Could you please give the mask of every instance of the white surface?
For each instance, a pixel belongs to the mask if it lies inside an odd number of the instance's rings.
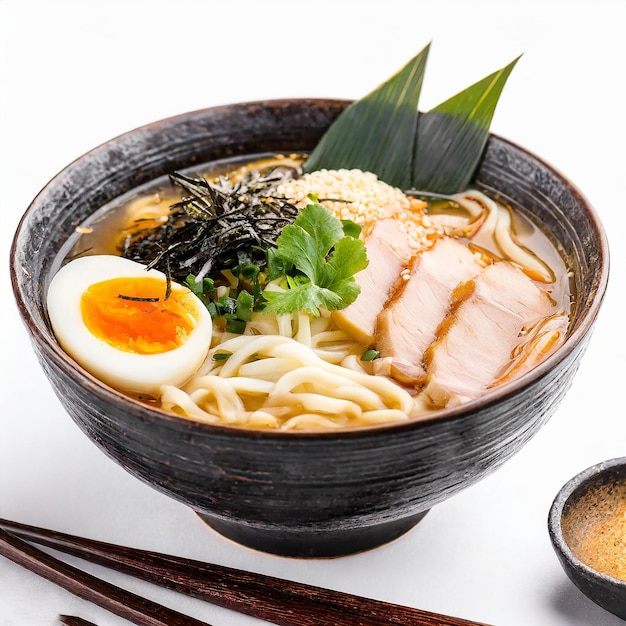
[[[0,416],[0,516],[95,538],[193,557],[503,626],[616,626],[623,623],[586,599],[564,576],[550,545],[545,521],[554,495],[571,476],[601,460],[626,455],[626,422],[622,405],[626,263],[626,246],[618,237],[626,231],[626,210],[623,187],[626,170],[626,105],[624,89],[626,3],[597,0],[557,2],[341,1],[292,2],[264,1],[101,1],[81,2],[0,0],[0,175],[2,199],[1,257],[2,409]],[[40,188],[69,161],[117,134],[170,115],[217,104],[276,97],[361,97],[396,70],[427,43],[433,41],[421,104],[426,109],[524,53],[508,82],[491,129],[533,150],[573,179],[596,207],[612,242],[612,274],[609,290],[592,341],[573,386],[555,416],[521,452],[489,478],[431,511],[414,530],[396,542],[365,554],[332,560],[312,561],[284,559],[255,552],[225,540],[204,526],[188,509],[140,483],[103,455],[74,425],[58,403],[36,361],[16,309],[9,285],[7,259],[11,239],[19,218]],[[0,558],[0,626],[53,626],[59,613],[78,614],[103,626],[127,623]],[[261,622],[112,575],[112,580],[209,622],[235,626]]]

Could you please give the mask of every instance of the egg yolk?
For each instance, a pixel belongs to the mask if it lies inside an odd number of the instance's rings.
[[[166,284],[164,280],[152,277],[119,277],[92,284],[83,292],[81,300],[81,312],[84,323],[92,334],[121,351],[142,354],[155,354],[167,352],[176,348],[184,343],[197,324],[197,302],[191,292],[181,289],[172,290],[165,300]]]

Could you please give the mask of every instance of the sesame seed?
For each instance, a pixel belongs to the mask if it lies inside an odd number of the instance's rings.
[[[425,212],[427,204],[419,199],[408,196],[398,189],[378,179],[375,174],[355,169],[326,170],[322,169],[278,185],[275,191],[276,195],[284,197],[301,209],[310,201],[309,194],[314,194],[324,206],[330,210],[337,218],[344,220],[349,219],[362,226],[365,233],[377,219],[392,217],[400,221],[408,235],[412,246],[417,250],[428,248],[443,232],[442,226],[428,217]]]

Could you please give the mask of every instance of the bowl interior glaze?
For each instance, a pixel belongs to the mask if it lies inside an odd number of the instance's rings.
[[[537,369],[467,405],[443,411],[434,419],[336,432],[312,433],[263,432],[200,424],[180,419],[132,400],[100,383],[77,365],[60,349],[50,328],[44,304],[47,286],[55,270],[55,261],[69,236],[101,206],[134,188],[170,172],[221,159],[241,156],[309,151],[348,102],[335,100],[281,100],[238,104],[193,112],[151,124],[116,138],[81,157],[52,180],[33,201],[18,227],[11,254],[11,273],[15,296],[38,358],[60,400],[74,421],[102,450],[138,478],[193,508],[216,530],[251,547],[291,556],[334,556],[370,548],[393,539],[413,526],[431,507],[480,480],[516,453],[552,415],[573,379],[595,323],[608,280],[608,250],[602,226],[586,199],[570,181],[540,159],[502,138],[491,136],[474,183],[521,208],[559,247],[574,276],[575,299],[571,327],[565,343]]]
[[[566,483],[557,495],[551,507],[548,520],[549,534],[555,551],[568,577],[585,595],[600,606],[626,621],[626,456],[599,463],[583,471]]]

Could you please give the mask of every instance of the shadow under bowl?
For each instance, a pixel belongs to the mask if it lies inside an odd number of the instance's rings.
[[[219,532],[250,547],[283,555],[306,557],[337,556],[376,547],[408,531],[429,509],[492,473],[521,448],[553,414],[571,384],[590,337],[608,281],[608,249],[603,229],[592,207],[574,185],[553,168],[519,146],[491,135],[474,184],[520,209],[555,242],[573,276],[574,300],[568,337],[561,347],[535,370],[461,407],[445,410],[432,419],[333,432],[301,433],[246,430],[191,422],[135,401],[104,385],[80,367],[58,346],[49,323],[45,305],[46,290],[70,235],[103,205],[139,186],[171,172],[227,158],[310,151],[346,105],[347,101],[298,99],[243,103],[192,112],[151,124],[118,137],[79,158],[49,182],[27,210],[17,230],[11,253],[11,274],[14,293],[35,352],[60,401],[77,425],[106,453],[134,476],[190,507]]]
[[[592,601],[622,619],[626,620],[626,456],[603,462],[584,470],[565,484],[557,495],[551,507],[548,520],[549,535],[558,558],[570,580]]]

